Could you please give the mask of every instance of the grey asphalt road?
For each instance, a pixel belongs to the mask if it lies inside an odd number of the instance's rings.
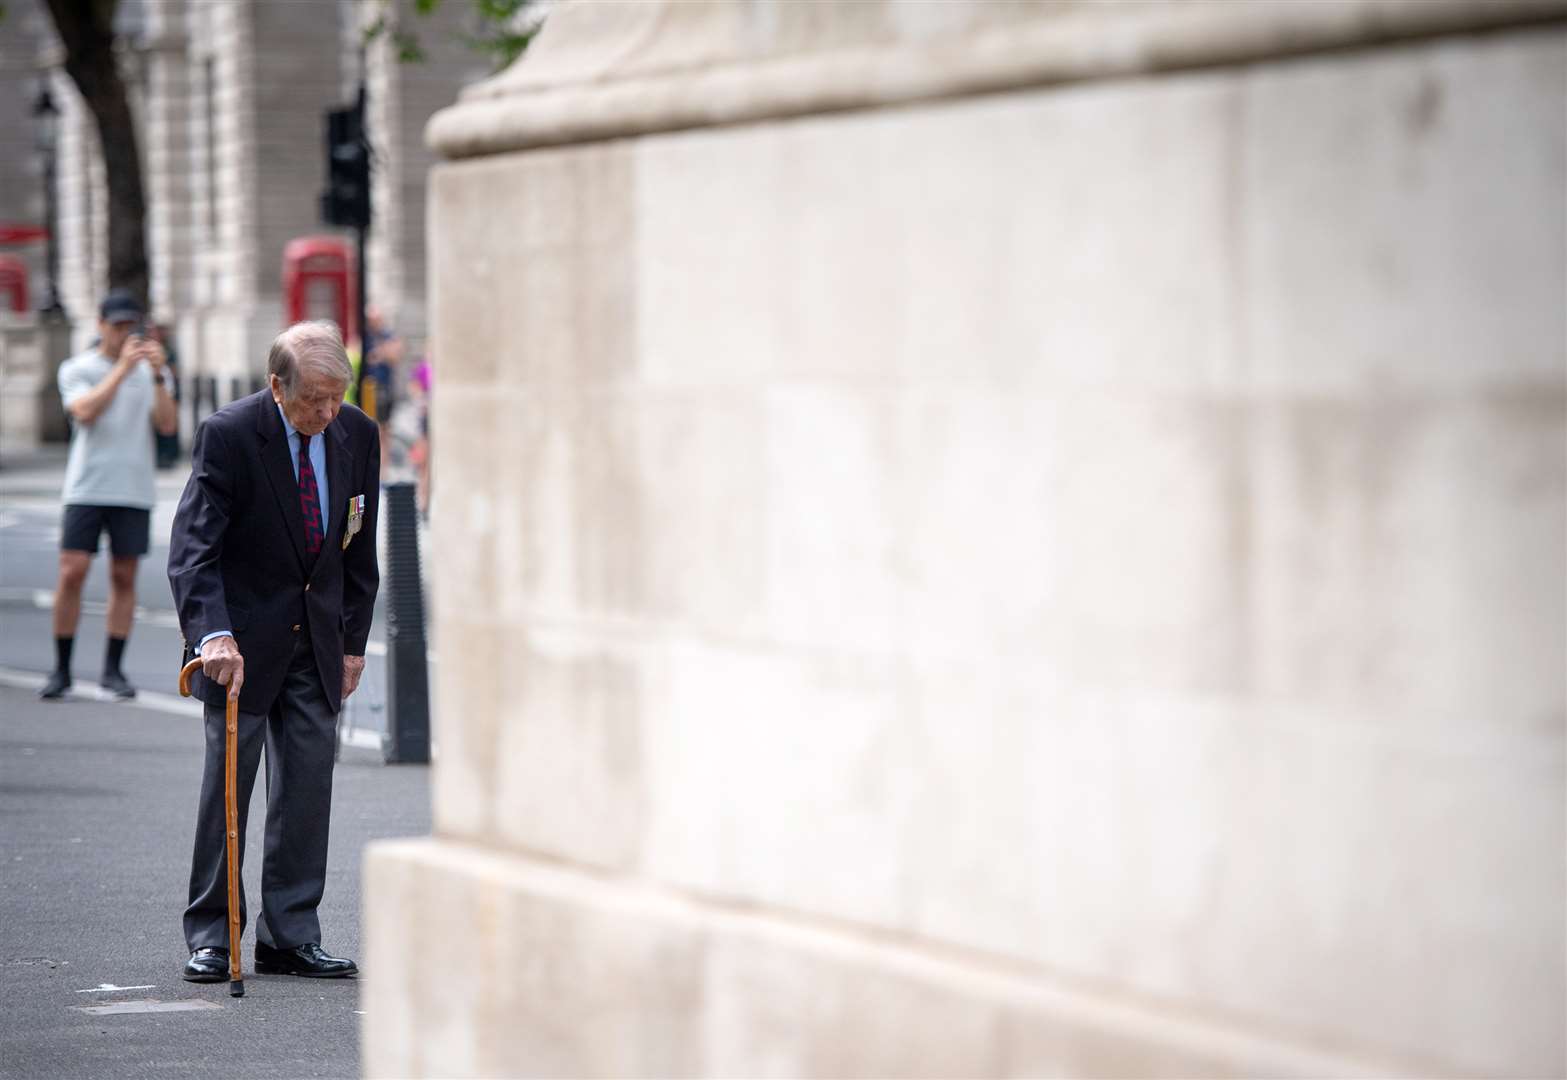
[[[226,984],[195,985],[178,977],[186,955],[180,929],[201,764],[201,732],[194,719],[140,706],[81,700],[50,705],[23,688],[0,689],[0,1077],[357,1077],[360,990],[357,982],[253,975],[253,928],[245,936],[246,997],[229,998]],[[327,892],[320,910],[326,948],[360,959],[360,865],[365,845],[376,839],[429,833],[428,768],[385,766],[377,753],[348,749],[336,770]],[[246,890],[258,897],[265,785],[258,783],[247,835]],[[83,1008],[118,1005],[128,1010],[94,1015]]]

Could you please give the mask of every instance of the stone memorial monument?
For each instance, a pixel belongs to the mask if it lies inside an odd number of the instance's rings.
[[[1510,0],[1120,3],[672,2],[560,3],[528,56],[431,121],[431,318],[439,376],[434,417],[435,835],[381,846],[368,857],[365,1058],[369,1076],[1559,1076],[1564,1068],[1564,656],[1567,652],[1567,357],[1564,353],[1567,4]]]

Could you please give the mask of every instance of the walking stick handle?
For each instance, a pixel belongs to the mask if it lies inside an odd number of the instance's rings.
[[[197,656],[185,664],[179,673],[178,684],[179,691],[182,696],[191,696],[189,681],[191,674],[202,669],[202,660]]]

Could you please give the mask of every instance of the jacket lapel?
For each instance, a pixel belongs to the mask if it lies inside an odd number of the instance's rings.
[[[304,546],[303,523],[299,500],[298,483],[294,472],[287,438],[276,403],[265,390],[259,396],[257,430],[261,443],[261,455],[265,472],[268,477],[279,505],[292,547],[302,567],[309,569]]]
[[[331,550],[340,550],[347,519],[347,501],[354,493],[349,491],[350,456],[346,441],[346,429],[335,421],[326,428],[326,462],[328,494],[333,503],[328,509],[330,516],[329,532],[322,546],[321,555]]]

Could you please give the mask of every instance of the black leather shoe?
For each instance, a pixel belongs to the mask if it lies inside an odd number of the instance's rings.
[[[100,686],[119,700],[129,700],[135,697],[137,689],[119,672],[105,672],[100,679]]]
[[[193,951],[183,970],[183,979],[194,982],[221,982],[229,977],[229,950],[221,947],[201,947]]]
[[[40,698],[46,700],[60,700],[72,686],[72,679],[68,672],[56,670],[49,677],[46,683],[39,693]]]
[[[308,943],[288,949],[278,949],[257,941],[255,948],[255,971],[261,974],[283,974],[321,978],[351,977],[358,974],[357,965],[350,959],[330,956],[316,943]]]

